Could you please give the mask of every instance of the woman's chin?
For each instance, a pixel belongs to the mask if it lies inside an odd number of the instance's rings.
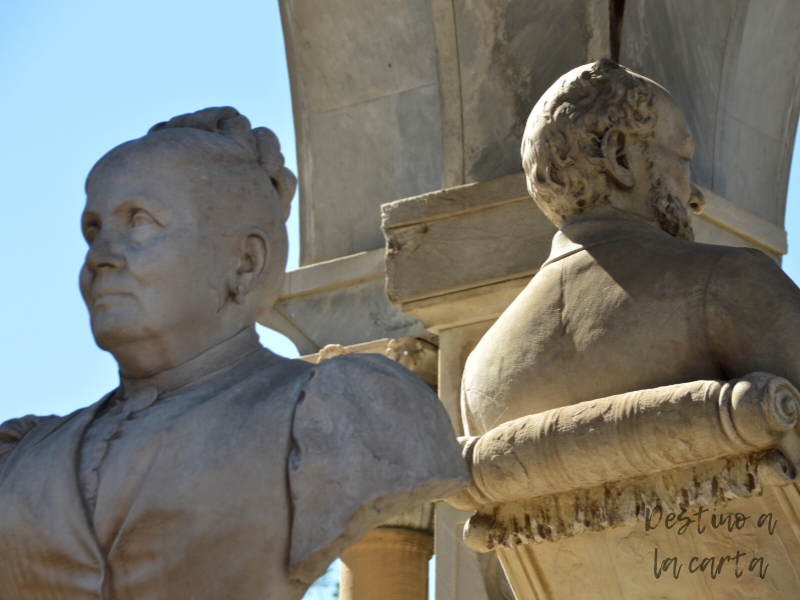
[[[116,354],[115,350],[142,339],[146,337],[145,329],[139,321],[128,314],[113,314],[117,311],[110,311],[99,314],[92,315],[91,324],[93,336],[98,347],[111,353]]]

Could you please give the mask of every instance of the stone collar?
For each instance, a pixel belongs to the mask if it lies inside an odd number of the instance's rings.
[[[542,268],[590,247],[620,239],[646,235],[670,235],[660,230],[657,226],[637,218],[618,218],[587,218],[572,222],[561,228],[555,235],[552,242],[550,255],[542,266]]]

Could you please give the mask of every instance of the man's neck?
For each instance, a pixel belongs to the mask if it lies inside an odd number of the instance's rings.
[[[120,375],[120,390],[124,399],[143,387],[154,386],[158,389],[160,394],[182,387],[200,378],[225,368],[254,352],[262,348],[254,328],[248,327],[235,335],[176,367],[162,371],[150,376],[141,378],[127,378]]]
[[[559,228],[563,231],[577,224],[586,221],[594,221],[610,219],[633,221],[643,223],[659,228],[657,223],[640,215],[612,205],[599,205],[585,212],[574,216]]]
[[[594,210],[571,220],[560,228],[553,238],[550,254],[543,267],[582,250],[596,245],[643,232],[650,233],[655,236],[666,235],[658,226],[636,215],[611,207],[604,207],[612,210]]]

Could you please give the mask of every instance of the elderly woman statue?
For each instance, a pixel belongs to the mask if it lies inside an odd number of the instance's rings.
[[[89,173],[82,229],[89,248],[79,279],[96,343],[116,357],[121,385],[96,403],[65,417],[24,417],[0,426],[0,600],[164,599],[297,600],[332,559],[378,524],[427,500],[456,492],[467,477],[447,415],[431,390],[406,369],[379,355],[344,356],[316,365],[282,358],[261,347],[253,324],[275,301],[283,282],[287,252],[285,220],[297,180],[284,166],[276,137],[268,129],[256,128],[232,108],[211,108],[153,126],[148,135],[110,150]]]

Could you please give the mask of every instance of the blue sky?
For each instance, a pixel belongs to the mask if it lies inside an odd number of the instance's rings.
[[[117,371],[112,357],[94,346],[86,311],[78,291],[77,276],[86,248],[79,230],[79,218],[84,202],[83,180],[95,161],[115,145],[142,135],[156,122],[209,106],[232,105],[249,117],[254,125],[271,127],[281,140],[288,167],[297,172],[288,74],[277,0],[249,0],[221,3],[204,0],[177,0],[122,3],[94,0],[5,2],[0,2],[0,112],[4,117],[4,143],[0,147],[0,176],[2,180],[2,233],[0,314],[4,315],[0,370],[5,389],[0,396],[0,421],[25,414],[64,414],[92,402],[117,385]],[[790,184],[786,224],[791,248],[800,247],[800,216],[795,209],[800,199],[800,183],[795,176]],[[260,327],[263,343],[284,356],[297,356],[294,345],[276,333]],[[289,220],[290,245],[289,268],[297,268],[297,209]],[[800,252],[784,258],[784,269],[800,281]]]
[[[94,162],[114,145],[142,135],[156,122],[209,106],[232,105],[249,117],[254,125],[274,129],[282,143],[288,166],[297,172],[289,86],[277,0],[210,2],[205,0],[114,2],[101,1],[5,0],[0,5],[0,112],[4,117],[0,164],[2,183],[2,232],[0,313],[3,317],[0,375],[4,384],[0,399],[0,421],[26,414],[64,414],[92,402],[117,385],[115,361],[93,345],[87,315],[78,291],[77,276],[86,248],[79,231],[79,217],[84,203],[83,180]],[[800,248],[800,175],[791,181],[786,224],[791,249]],[[284,356],[298,355],[287,339],[261,328],[263,343]],[[290,269],[297,266],[297,210],[290,220]],[[796,281],[800,280],[800,250],[784,259],[784,268]],[[319,590],[319,598],[330,596],[330,590]],[[792,173],[800,173],[796,156]]]
[[[4,388],[0,396],[0,421],[26,414],[65,414],[91,403],[118,385],[116,365],[111,356],[95,347],[89,328],[87,314],[78,290],[77,277],[86,249],[78,225],[84,201],[83,181],[93,163],[116,144],[144,135],[152,124],[208,106],[234,105],[256,125],[270,127],[281,140],[288,167],[297,173],[290,91],[277,0],[220,3],[200,0],[159,2],[140,0],[134,3],[90,1],[4,0],[0,5],[0,112],[5,116],[4,142],[0,148],[0,176],[3,180],[0,267],[0,314],[4,315],[0,370]],[[263,343],[281,355],[298,356],[295,347],[281,335],[259,327]],[[307,600],[331,599],[339,569],[337,561],[329,570],[326,584],[308,591]],[[296,210],[288,225],[290,233],[289,269],[297,267],[297,214]]]
[[[5,116],[4,143],[0,148],[0,175],[3,181],[0,268],[3,283],[0,304],[4,318],[0,368],[5,390],[0,395],[0,421],[25,414],[64,414],[91,403],[116,386],[118,373],[112,357],[94,346],[85,309],[78,290],[77,277],[86,249],[78,226],[84,200],[83,182],[93,163],[116,144],[144,135],[154,123],[209,106],[232,105],[249,117],[254,125],[271,127],[281,140],[288,167],[297,172],[289,84],[277,0],[222,3],[201,0],[123,3],[80,0],[68,2],[33,0],[24,2],[0,2],[0,112]],[[297,356],[294,346],[279,335],[261,328],[263,343],[285,356]],[[289,224],[292,235],[289,268],[297,268],[297,214],[295,210]]]
[[[0,368],[4,389],[0,397],[0,421],[25,414],[64,414],[92,402],[117,385],[115,361],[95,346],[90,333],[86,311],[78,291],[77,276],[86,250],[79,228],[85,175],[100,156],[121,142],[144,135],[150,126],[173,116],[209,106],[232,105],[249,117],[254,125],[273,128],[282,143],[288,167],[297,172],[288,74],[277,0],[249,0],[221,3],[204,0],[177,0],[122,3],[94,0],[5,2],[0,4],[0,112],[4,117],[3,143],[0,147],[0,175],[2,179],[2,233],[0,314],[4,315]],[[786,221],[790,248],[800,248],[800,182],[796,176],[791,180]],[[280,335],[260,327],[263,343],[284,356],[297,356],[294,346]],[[297,209],[288,222],[290,237],[289,269],[297,267]],[[800,251],[784,258],[784,268],[796,281],[800,280]]]

